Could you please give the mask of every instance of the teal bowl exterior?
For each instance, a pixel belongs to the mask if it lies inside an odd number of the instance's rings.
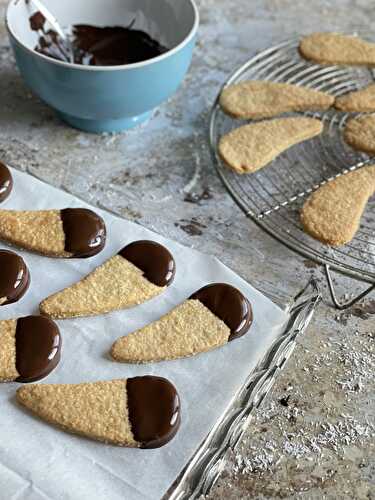
[[[195,43],[195,36],[186,44],[171,53],[139,66],[131,66],[112,70],[87,70],[75,65],[60,65],[25,48],[10,34],[11,43],[19,70],[27,85],[45,102],[57,111],[63,120],[72,126],[86,131],[96,133],[121,131],[132,127],[146,120],[154,109],[171,96],[177,89],[183,80],[189,68]]]

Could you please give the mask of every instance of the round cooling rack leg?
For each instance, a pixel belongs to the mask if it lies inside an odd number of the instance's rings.
[[[338,310],[345,310],[351,307],[357,303],[372,292],[375,288],[375,283],[369,287],[357,296],[351,300],[347,302],[340,302],[337,298],[332,278],[330,266],[326,264],[324,267],[327,281],[331,297],[333,302],[335,306]]]

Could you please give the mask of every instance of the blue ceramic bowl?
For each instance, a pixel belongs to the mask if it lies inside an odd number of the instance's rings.
[[[118,131],[130,128],[146,120],[154,109],[174,93],[182,81],[190,65],[199,22],[199,14],[193,0],[44,0],[44,4],[56,15],[62,26],[69,26],[73,24],[90,24],[100,26],[127,26],[136,18],[135,28],[144,30],[160,42],[171,49],[167,53],[144,62],[119,66],[85,66],[57,61],[34,51],[39,36],[29,28],[29,18],[33,11],[31,5],[24,0],[12,0],[7,8],[6,23],[11,43],[19,69],[25,81],[35,94],[57,111],[63,120],[74,127],[94,133]]]

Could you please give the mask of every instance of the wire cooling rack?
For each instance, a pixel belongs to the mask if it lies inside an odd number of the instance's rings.
[[[333,248],[322,244],[305,233],[299,219],[300,210],[307,196],[325,183],[374,161],[367,155],[355,151],[344,142],[342,132],[349,117],[354,115],[333,110],[303,113],[307,116],[319,118],[323,121],[325,131],[319,136],[289,149],[257,173],[240,175],[228,169],[220,159],[217,146],[221,136],[246,122],[229,117],[220,110],[219,101],[221,89],[211,112],[209,135],[211,150],[217,171],[228,191],[247,216],[268,233],[294,251],[325,266],[327,279],[333,301],[338,308],[343,309],[351,306],[375,288],[375,203],[370,201],[362,220],[360,229],[351,243],[339,248]],[[293,39],[282,43],[259,53],[234,73],[223,87],[246,80],[265,80],[297,84],[323,91],[338,96],[374,83],[373,70],[363,67],[321,66],[309,62],[300,57],[298,49],[299,39]],[[331,276],[330,269],[343,273],[363,282],[371,283],[371,287],[346,304],[342,304],[337,300]]]

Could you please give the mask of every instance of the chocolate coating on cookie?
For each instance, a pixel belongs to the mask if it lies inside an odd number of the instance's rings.
[[[79,208],[70,208],[61,210],[61,217],[63,224],[63,228],[65,235],[65,251],[71,253],[73,258],[87,258],[98,254],[104,248],[106,240],[106,227],[103,219],[91,210]]]
[[[13,186],[13,179],[10,171],[6,165],[4,163],[0,162],[0,203],[4,201],[10,194],[12,190]]]
[[[7,299],[0,305],[7,305],[18,301],[26,292],[30,283],[30,276],[29,271],[22,257],[13,252],[5,250],[0,250],[0,299]]]
[[[163,246],[158,243],[151,241],[142,240],[142,241],[133,242],[120,251],[119,255],[126,259],[138,268],[143,271],[145,278],[154,284],[161,287],[168,286],[172,283],[175,275],[176,267],[174,259],[170,252]]]
[[[15,381],[25,383],[37,381],[45,377],[56,367],[60,360],[61,350],[61,338],[59,330],[56,324],[51,320],[42,316],[29,316],[17,319],[16,334],[16,368],[19,376]]]
[[[163,378],[151,376],[138,377],[127,379],[127,402],[132,432],[135,439],[140,444],[141,448],[157,448],[163,446],[175,436],[179,428],[181,420],[180,409],[180,401],[179,396],[174,386],[167,380]]]
[[[231,285],[221,283],[219,284],[211,284],[201,289],[192,295],[189,299],[198,300],[214,314],[226,324],[231,331],[228,341],[234,340],[246,334],[252,324],[253,318],[252,309],[250,303],[242,293]]]

